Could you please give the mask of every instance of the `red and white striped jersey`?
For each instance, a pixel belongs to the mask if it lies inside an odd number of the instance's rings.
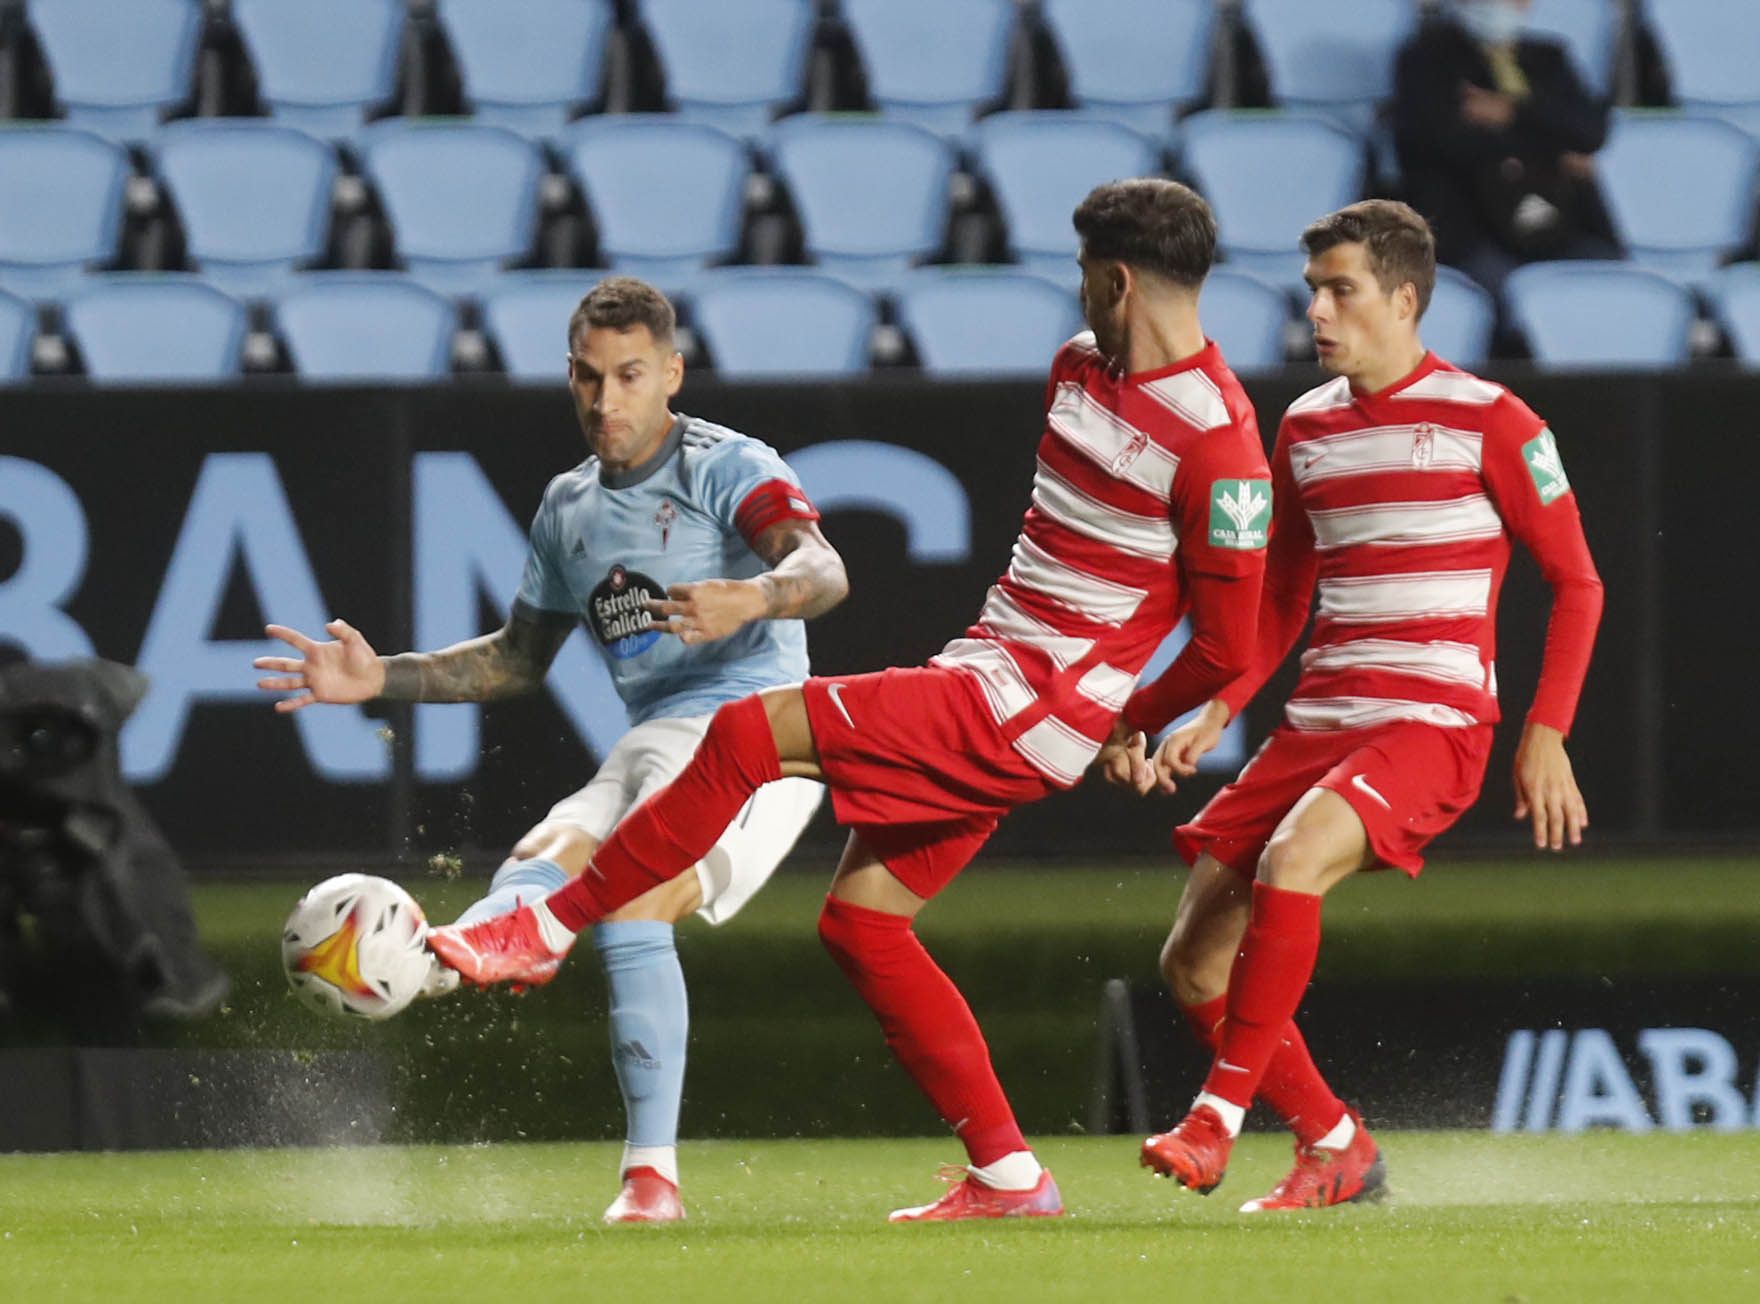
[[[1553,435],[1527,405],[1508,391],[1427,355],[1416,371],[1384,390],[1361,395],[1342,376],[1305,394],[1287,409],[1272,457],[1275,509],[1254,664],[1221,697],[1237,713],[1282,661],[1300,632],[1317,592],[1314,629],[1284,718],[1300,731],[1363,728],[1404,720],[1457,728],[1496,721],[1495,609],[1515,538],[1534,554],[1555,598],[1541,683],[1530,718],[1569,732],[1601,607],[1601,588]]]
[[[1185,611],[1191,584],[1200,576],[1259,576],[1272,517],[1269,474],[1252,406],[1213,343],[1180,364],[1127,376],[1112,372],[1087,331],[1058,351],[1047,389],[1047,425],[1040,443],[1032,499],[1008,569],[991,589],[976,623],[932,660],[973,674],[996,721],[1016,750],[1055,785],[1077,784],[1123,708],[1144,665]]]

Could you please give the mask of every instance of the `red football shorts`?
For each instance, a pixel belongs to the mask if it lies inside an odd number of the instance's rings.
[[[981,691],[963,671],[926,665],[837,678],[808,678],[801,691],[838,822],[858,832],[909,890],[925,898],[934,896],[967,865],[1007,811],[1056,790],[1003,737],[982,700]]]
[[[1334,731],[1299,731],[1284,725],[1275,730],[1233,783],[1218,792],[1191,822],[1175,829],[1174,849],[1190,864],[1203,852],[1250,878],[1264,849],[1282,819],[1309,789],[1323,786],[1345,799],[1361,819],[1378,862],[1416,876],[1424,865],[1422,850],[1472,805],[1480,791],[1491,747],[1492,729],[1488,724],[1460,729],[1402,721],[1370,729]]]

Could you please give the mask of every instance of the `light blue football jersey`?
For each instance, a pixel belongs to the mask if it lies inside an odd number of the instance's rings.
[[[800,682],[809,671],[803,622],[759,619],[722,640],[694,646],[650,629],[644,599],[663,597],[670,584],[714,578],[748,579],[769,569],[736,528],[736,512],[755,487],[778,478],[798,487],[796,475],[768,444],[705,421],[680,414],[655,457],[628,472],[605,472],[595,456],[550,481],[531,528],[529,551],[517,601],[531,608],[576,616],[600,651],[633,725],[655,718],[699,715],[766,687]]]

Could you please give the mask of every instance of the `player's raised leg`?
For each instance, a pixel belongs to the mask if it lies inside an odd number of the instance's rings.
[[[965,999],[919,941],[911,924],[926,901],[901,883],[859,833],[852,833],[820,917],[818,930],[827,950],[879,1021],[889,1048],[966,1148],[969,1165],[957,1171],[945,1195],[930,1204],[893,1211],[892,1222],[935,1221],[1062,1214],[1061,1198],[1051,1174],[1042,1168],[1025,1141],[993,1069],[986,1042]],[[984,837],[978,833],[967,843],[973,851]]]
[[[579,931],[697,863],[712,847],[754,791],[786,776],[820,778],[818,759],[800,687],[772,689],[722,706],[715,714],[692,759],[674,781],[635,808],[600,847],[585,870],[545,900],[469,926],[435,929],[429,943],[441,960],[478,986],[511,981],[537,986],[553,978]]]
[[[1260,858],[1248,923],[1230,973],[1225,1015],[1216,1056],[1194,1108],[1177,1127],[1145,1147],[1145,1161],[1190,1188],[1207,1193],[1222,1181],[1233,1141],[1298,1008],[1313,971],[1319,945],[1321,906],[1325,892],[1372,861],[1367,832],[1352,805],[1327,788],[1311,789],[1283,819]]]

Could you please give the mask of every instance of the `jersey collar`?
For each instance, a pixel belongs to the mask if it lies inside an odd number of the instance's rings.
[[[1427,350],[1413,370],[1390,384],[1377,391],[1358,391],[1353,384],[1350,391],[1353,399],[1359,401],[1390,397],[1442,367],[1441,359],[1432,351]]]
[[[681,414],[675,417],[675,421],[653,456],[639,465],[624,471],[615,472],[600,468],[599,481],[604,488],[621,489],[633,487],[642,483],[656,474],[670,461],[680,447],[689,418]]]

